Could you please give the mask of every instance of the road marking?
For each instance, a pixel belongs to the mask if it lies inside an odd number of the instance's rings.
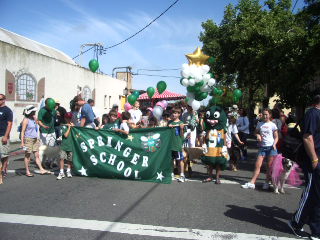
[[[196,229],[182,228],[135,224],[115,222],[106,221],[90,220],[80,219],[62,218],[42,216],[26,215],[10,214],[0,213],[0,222],[6,223],[21,224],[43,226],[56,227],[102,231],[126,234],[149,236],[156,237],[177,238],[181,239],[204,240],[226,240],[224,239],[232,240],[236,239],[241,240],[289,240],[294,238],[259,235],[254,234],[238,233]]]

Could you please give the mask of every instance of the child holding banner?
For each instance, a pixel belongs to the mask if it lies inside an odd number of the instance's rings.
[[[173,108],[172,120],[168,122],[168,127],[174,128],[175,129],[175,133],[172,142],[172,157],[174,161],[176,161],[177,166],[179,166],[180,174],[180,178],[177,180],[180,182],[185,182],[184,167],[184,161],[183,163],[184,158],[182,150],[184,131],[183,132],[184,124],[180,119],[179,120],[181,113],[181,109],[179,108]],[[174,173],[172,173],[172,176],[174,180]]]
[[[69,112],[65,114],[65,120],[67,124],[62,126],[61,129],[62,140],[61,144],[60,157],[60,171],[57,180],[60,180],[65,177],[64,170],[64,162],[66,159],[67,165],[67,169],[66,173],[68,178],[72,177],[71,171],[72,163],[72,141],[70,136],[71,128],[71,127],[75,125],[72,123],[72,114],[73,113]]]

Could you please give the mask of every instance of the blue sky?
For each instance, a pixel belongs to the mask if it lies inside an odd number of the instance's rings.
[[[64,52],[71,57],[78,55],[82,44],[98,42],[102,43],[107,47],[122,41],[139,30],[151,21],[175,1],[173,0],[120,0],[116,1],[106,0],[30,0],[26,1],[14,0],[0,0],[0,27],[11,31],[60,50]],[[181,68],[182,63],[188,63],[185,54],[192,53],[198,46],[202,46],[198,39],[201,29],[201,23],[211,18],[219,24],[223,16],[225,6],[230,3],[236,4],[238,0],[180,0],[174,7],[145,30],[130,40],[116,47],[109,49],[105,55],[99,56],[100,70],[110,75],[114,67],[131,66],[134,73],[138,72],[142,74],[153,74],[180,77],[180,70],[156,72],[143,71],[138,69],[172,69]],[[150,86],[155,87],[158,81],[162,80],[166,81],[168,90],[184,94],[186,93],[185,87],[181,86],[178,78],[148,77],[135,75],[133,81],[133,88],[145,90]],[[93,51],[89,51],[81,58],[75,60],[86,67],[93,56]],[[303,0],[298,0],[297,9],[303,5]]]

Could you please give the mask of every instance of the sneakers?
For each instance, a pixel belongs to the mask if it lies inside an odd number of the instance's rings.
[[[243,185],[241,185],[241,188],[246,189],[255,189],[255,184],[248,182]]]
[[[291,220],[288,223],[289,228],[290,228],[294,235],[300,238],[309,238],[309,234],[305,232],[303,228],[298,228],[295,223]],[[314,239],[316,240],[320,239],[319,237],[316,237],[312,238],[312,236],[311,235],[311,239]]]
[[[184,181],[185,183],[185,176],[180,176],[180,179],[179,177],[178,181],[183,183]]]
[[[65,176],[64,172],[60,172],[57,178],[57,180],[60,180],[65,177]]]
[[[265,182],[262,187],[263,190],[268,190],[270,186],[269,187],[269,183]]]
[[[72,176],[71,171],[68,171],[66,172],[67,178],[72,178]]]
[[[310,238],[312,240],[320,240],[320,236],[318,235],[311,235]]]

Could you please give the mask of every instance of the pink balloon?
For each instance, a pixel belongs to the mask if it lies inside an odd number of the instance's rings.
[[[124,104],[124,108],[126,112],[127,110],[127,112],[131,109],[133,108],[131,104],[127,102],[127,103]]]
[[[168,104],[169,103],[165,100],[160,101],[163,103],[165,109],[166,107],[167,109]]]
[[[157,106],[159,106],[163,109],[165,109],[165,105],[161,102],[157,102],[156,105]]]

